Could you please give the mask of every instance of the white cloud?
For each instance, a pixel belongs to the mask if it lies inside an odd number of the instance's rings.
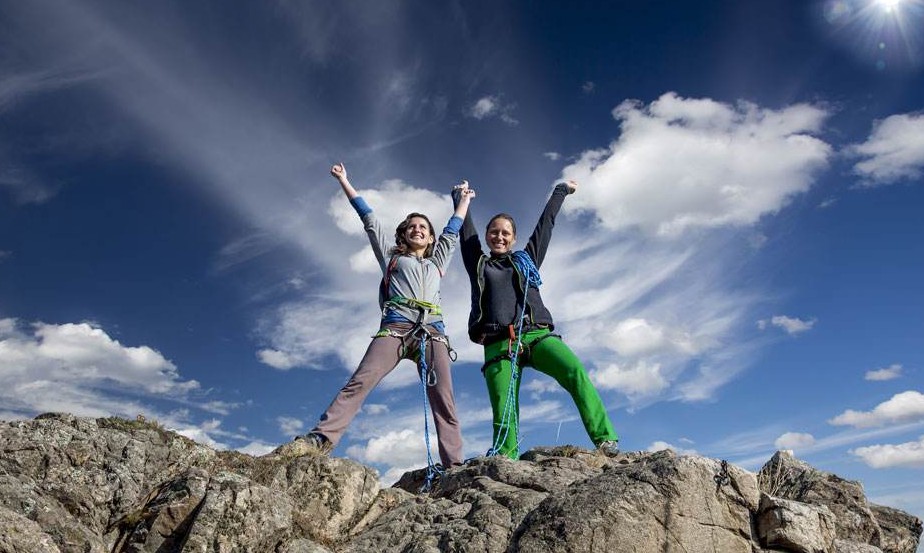
[[[601,369],[590,371],[590,377],[594,384],[602,389],[618,390],[628,396],[651,396],[664,390],[670,384],[661,373],[661,368],[659,364],[650,364],[645,361],[627,365],[609,364]]]
[[[491,96],[487,96],[479,99],[470,109],[469,114],[476,119],[481,120],[491,115],[496,112],[498,103],[496,97]]]
[[[538,398],[547,393],[554,393],[564,390],[555,380],[550,377],[546,377],[537,375],[535,377],[527,380],[526,383],[521,385],[521,390],[531,392],[531,397]]]
[[[565,205],[566,212],[592,212],[601,226],[612,229],[639,228],[647,232],[676,237],[689,229],[752,225],[763,216],[779,212],[794,196],[809,190],[816,172],[826,167],[832,147],[812,135],[819,131],[828,113],[818,107],[801,104],[778,110],[765,109],[743,101],[734,106],[707,99],[687,99],[668,92],[647,106],[628,100],[614,109],[613,115],[621,124],[621,137],[607,148],[583,152],[578,161],[563,170],[562,178],[577,180],[582,190]]]
[[[0,366],[3,370],[3,379],[7,384],[20,385],[41,381],[69,383],[82,388],[100,387],[139,390],[153,395],[168,396],[182,396],[200,387],[197,381],[181,379],[175,365],[149,346],[124,346],[101,329],[88,323],[45,324],[40,322],[32,325],[32,335],[15,330],[15,321],[8,319],[3,322],[3,339],[0,343]]]
[[[835,198],[827,198],[821,202],[818,206],[821,209],[825,209],[830,207],[837,203],[837,199]]]
[[[257,457],[265,455],[273,451],[279,444],[269,444],[259,441],[252,441],[241,447],[235,448],[239,452]]]
[[[848,410],[830,420],[829,423],[835,425],[845,425],[860,428],[876,427],[886,425],[920,421],[924,420],[924,395],[916,391],[905,391],[876,406],[872,411],[865,412],[852,410]]]
[[[864,377],[865,380],[874,381],[884,381],[896,379],[902,376],[902,365],[898,364],[893,364],[888,367],[867,371]]]
[[[268,349],[262,349],[257,352],[257,358],[263,363],[277,369],[286,370],[293,368],[298,364],[298,361],[288,354],[282,351],[266,348]]]
[[[56,193],[56,185],[44,181],[37,175],[25,168],[7,165],[0,170],[0,190],[5,189],[17,204],[41,204],[52,198]]]
[[[22,98],[29,97],[39,93],[52,91],[72,86],[96,78],[95,74],[88,72],[73,72],[51,69],[45,69],[31,72],[7,73],[0,77],[0,113],[9,109]]]
[[[168,423],[166,426],[175,432],[198,443],[217,449],[228,449],[227,444],[216,440],[212,435],[219,429],[220,421],[216,419],[210,419],[196,426],[183,425],[178,427],[172,425]]]
[[[376,416],[386,414],[388,414],[390,410],[388,405],[384,404],[367,404],[363,406],[363,412],[371,416]]]
[[[211,400],[211,401],[198,402],[198,407],[202,410],[221,415],[228,415],[232,410],[241,406],[240,403],[229,402],[220,400]]]
[[[5,405],[5,412],[18,413],[17,418],[31,417],[44,412],[68,412],[79,416],[96,417],[118,416],[129,419],[142,415],[203,444],[223,449],[227,445],[214,437],[229,434],[219,429],[220,421],[214,418],[196,424],[185,407],[169,412],[159,409],[158,404],[168,402],[192,406],[203,411],[225,415],[239,404],[218,400],[202,400],[198,381],[182,379],[176,366],[157,351],[147,346],[126,346],[111,337],[102,329],[90,323],[74,323],[56,324],[36,323],[24,329],[13,319],[0,319],[0,404]]]
[[[924,435],[917,441],[896,444],[875,445],[857,448],[849,451],[854,455],[862,459],[864,463],[873,468],[909,467],[914,468],[924,468]]]
[[[591,81],[586,81],[586,82],[582,84],[582,91],[586,94],[590,94],[594,92],[595,90],[595,83]]]
[[[452,202],[448,192],[455,183],[443,183],[447,194],[436,193],[427,189],[414,187],[398,179],[389,179],[384,181],[378,189],[367,189],[357,190],[370,206],[385,229],[392,231],[411,212],[419,212],[427,215],[434,226],[435,233],[439,234],[452,213]],[[333,218],[337,228],[349,235],[361,236],[365,239],[366,234],[361,221],[352,206],[341,193],[330,199],[328,212]]]
[[[613,344],[614,349],[622,355],[629,356],[637,355],[655,351],[663,347],[666,341],[662,328],[653,325],[643,319],[626,319],[618,324],[612,332]]]
[[[549,151],[551,152],[546,152],[542,154],[543,156],[552,161],[557,161],[561,159],[561,154],[557,152]]]
[[[264,232],[256,232],[238,238],[223,246],[216,255],[214,263],[216,271],[225,271],[258,258],[280,244],[270,235]]]
[[[817,321],[816,319],[804,320],[798,318],[790,317],[783,315],[777,315],[768,320],[759,320],[757,323],[759,329],[764,330],[770,325],[775,326],[782,329],[790,335],[796,335],[807,331],[813,328]]]
[[[815,444],[815,438],[810,433],[786,432],[780,436],[775,440],[774,445],[778,450],[801,450],[810,447]]]
[[[419,430],[403,429],[388,432],[378,437],[371,438],[363,445],[357,445],[349,447],[346,452],[351,457],[365,462],[407,467],[416,465],[420,467],[426,465],[426,446],[423,439],[423,433]],[[430,444],[431,452],[436,454],[437,446],[435,434],[431,434]]]
[[[481,97],[468,109],[468,115],[478,120],[483,120],[489,118],[496,117],[500,119],[505,123],[509,125],[516,125],[520,122],[512,116],[512,112],[516,108],[516,104],[509,104],[503,103],[499,96],[493,95]]]
[[[276,418],[280,432],[284,435],[293,437],[298,434],[300,434],[304,427],[304,422],[298,418],[286,416],[280,416]]]
[[[678,447],[668,442],[659,440],[651,443],[645,450],[649,452],[655,452],[665,450],[672,450],[679,455],[697,455],[698,453],[695,449]]]
[[[655,353],[664,350],[674,349],[692,353],[695,349],[689,337],[677,331],[673,336],[668,336],[669,331],[659,325],[640,318],[630,318],[619,322],[610,334],[612,341],[612,348],[621,355],[631,357]]]
[[[896,114],[875,123],[870,136],[864,143],[854,145],[847,149],[847,153],[862,158],[854,167],[854,172],[863,179],[862,184],[869,186],[889,184],[905,179],[912,180],[920,177],[924,168],[924,114]]]

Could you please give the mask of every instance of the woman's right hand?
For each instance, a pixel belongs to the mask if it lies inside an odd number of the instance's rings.
[[[467,180],[463,180],[460,184],[453,186],[452,195],[458,203],[464,202],[468,202],[475,197],[475,193],[474,189],[469,188],[469,184]]]
[[[332,167],[329,173],[339,181],[347,180],[347,172],[345,166],[342,162],[332,166]]]

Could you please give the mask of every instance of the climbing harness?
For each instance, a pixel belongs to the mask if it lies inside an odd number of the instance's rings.
[[[519,410],[517,405],[518,395],[516,383],[520,376],[519,367],[519,358],[522,348],[523,326],[526,316],[526,312],[528,292],[530,286],[537,288],[542,284],[538,269],[528,254],[522,250],[511,253],[511,259],[515,267],[522,276],[523,288],[523,306],[515,330],[513,325],[508,325],[508,347],[507,356],[510,360],[511,366],[511,371],[504,408],[501,418],[502,433],[498,433],[491,447],[487,452],[487,456],[499,455],[501,447],[505,442],[513,425],[516,439],[515,446],[515,454],[518,455],[520,442],[518,419]],[[490,364],[503,359],[503,356],[499,358],[494,358],[485,364],[484,369]],[[532,346],[548,336],[544,336],[527,346]]]

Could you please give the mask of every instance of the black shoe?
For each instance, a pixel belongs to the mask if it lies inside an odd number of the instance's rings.
[[[309,448],[316,450],[318,453],[327,454],[333,449],[333,445],[324,435],[312,432],[305,435],[295,437],[294,441],[298,442],[300,441],[309,446]]]

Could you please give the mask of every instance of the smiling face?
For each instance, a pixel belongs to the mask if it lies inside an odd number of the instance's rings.
[[[492,255],[502,255],[510,252],[515,244],[516,238],[516,233],[515,226],[512,220],[509,216],[499,215],[493,218],[489,224],[486,231],[486,241]]]
[[[402,234],[404,241],[408,246],[409,251],[419,256],[424,255],[430,245],[434,243],[434,238],[430,224],[426,218],[418,216],[411,216],[406,220],[406,224]]]

